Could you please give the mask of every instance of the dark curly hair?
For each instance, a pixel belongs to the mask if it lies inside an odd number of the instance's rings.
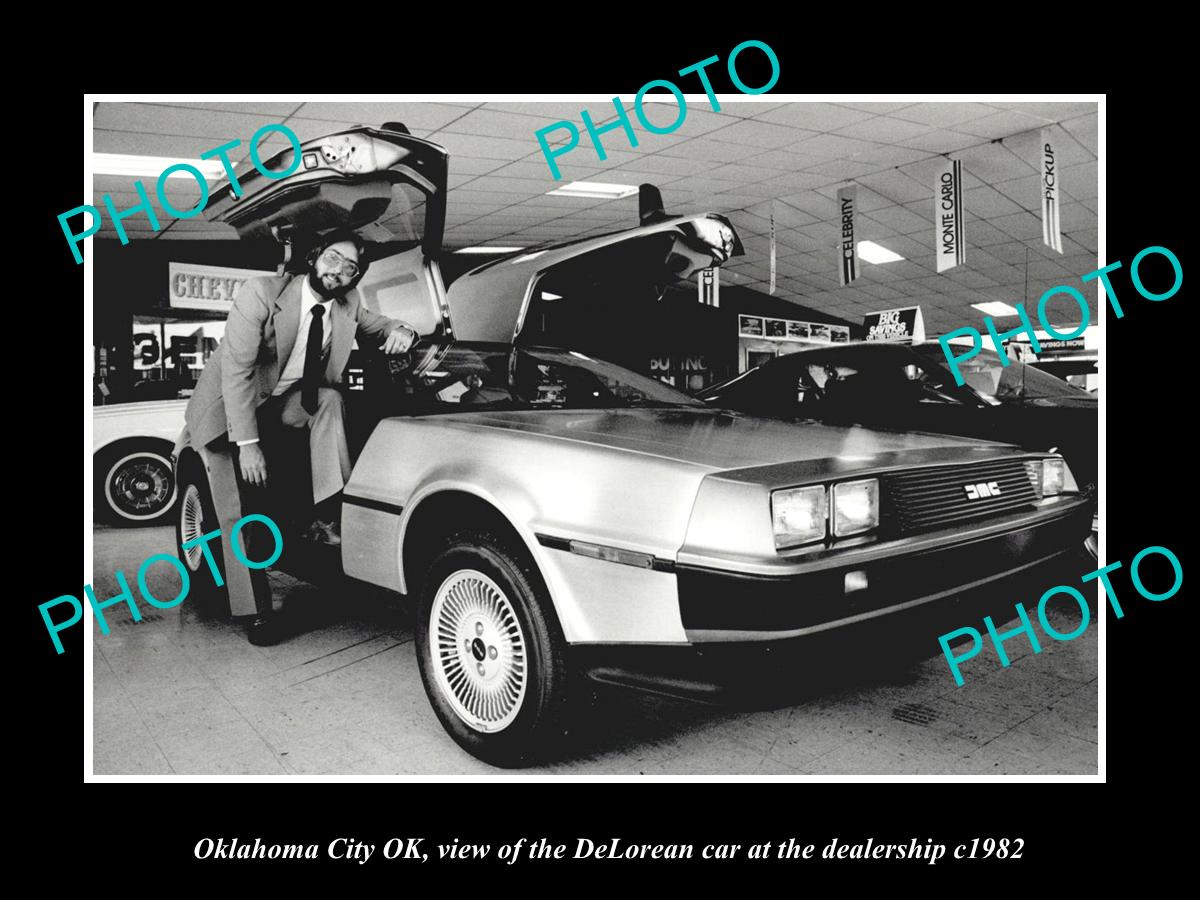
[[[351,229],[345,228],[337,228],[322,235],[316,236],[312,245],[305,258],[309,268],[314,267],[317,259],[327,248],[336,243],[347,242],[353,243],[358,254],[359,277],[355,279],[355,284],[369,266],[369,246],[367,241]]]

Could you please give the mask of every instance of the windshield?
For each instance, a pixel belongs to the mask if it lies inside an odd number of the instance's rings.
[[[790,415],[815,415],[817,406],[835,402],[840,407],[852,406],[859,410],[905,406],[911,403],[976,404],[980,402],[971,392],[955,387],[949,373],[942,367],[933,365],[906,346],[877,343],[854,343],[835,348],[804,350],[771,360],[759,367],[700,393],[701,398],[714,405],[729,405],[746,412],[761,409],[784,410]]]
[[[449,345],[408,381],[420,413],[496,409],[554,409],[704,407],[701,403],[663,383],[610,363],[575,351],[533,347],[515,348],[508,345]]]
[[[1091,397],[1087,392],[1043,371],[1017,361],[1009,360],[1007,366],[1003,365],[997,353],[983,348],[976,357],[958,362],[957,366],[967,386],[986,398],[997,402],[1054,398],[1068,398]],[[925,344],[914,348],[929,361],[946,367],[947,361],[940,344]]]

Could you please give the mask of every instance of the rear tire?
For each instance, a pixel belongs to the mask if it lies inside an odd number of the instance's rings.
[[[229,610],[227,590],[224,586],[223,537],[218,536],[206,543],[217,570],[221,575],[222,586],[218,587],[204,553],[204,545],[198,545],[185,550],[182,545],[209,532],[220,528],[203,464],[193,454],[182,458],[178,471],[179,499],[175,523],[178,554],[190,577],[189,596],[200,611],[209,614],[227,615]]]
[[[445,730],[463,749],[485,762],[502,767],[521,767],[547,758],[558,748],[566,730],[570,676],[566,662],[566,645],[544,582],[526,552],[488,531],[461,531],[448,537],[432,560],[420,589],[417,609],[416,644],[421,677],[434,710]]]

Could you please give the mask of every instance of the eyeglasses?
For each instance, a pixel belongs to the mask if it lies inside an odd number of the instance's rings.
[[[356,277],[360,271],[359,267],[355,262],[344,257],[336,250],[330,248],[325,250],[322,255],[327,264],[338,268],[350,278]]]

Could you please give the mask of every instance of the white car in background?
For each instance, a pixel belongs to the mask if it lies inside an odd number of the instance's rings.
[[[187,399],[119,404],[93,408],[93,472],[94,520],[120,526],[159,525],[169,523],[178,498],[171,457],[172,447],[183,426]]]

